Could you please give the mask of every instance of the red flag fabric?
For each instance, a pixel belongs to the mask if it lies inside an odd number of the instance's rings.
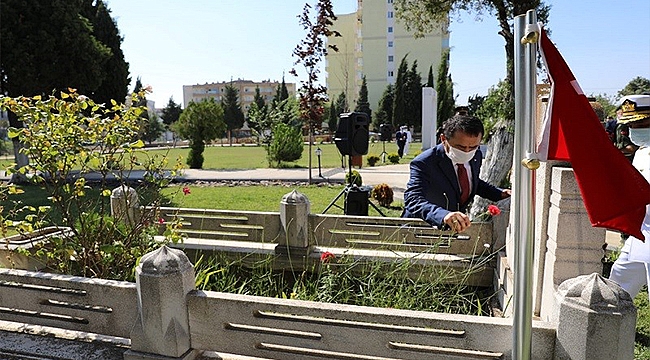
[[[541,159],[570,161],[592,226],[609,228],[629,234],[643,241],[644,237],[641,232],[641,227],[646,211],[646,205],[650,203],[650,185],[639,172],[612,143],[571,71],[557,49],[542,28],[540,39],[540,51],[551,82],[551,93],[538,151]]]

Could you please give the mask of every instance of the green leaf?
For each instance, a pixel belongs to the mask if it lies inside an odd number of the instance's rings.
[[[104,252],[105,253],[112,253],[114,252],[114,248],[113,245],[109,244],[105,244],[100,246],[100,251]]]
[[[143,141],[141,140],[139,140],[135,142],[130,144],[130,147],[133,148],[143,148],[145,145]]]
[[[24,130],[23,128],[19,129],[18,128],[10,127],[8,130],[8,137],[12,139],[18,137]]]

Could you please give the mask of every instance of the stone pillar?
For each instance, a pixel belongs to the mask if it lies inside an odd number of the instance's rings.
[[[135,189],[132,188],[125,185],[121,185],[113,190],[111,194],[111,213],[113,218],[123,220],[132,225],[136,222],[137,216],[139,216],[139,202],[138,195]]]
[[[189,321],[186,296],[190,291],[194,290],[195,279],[192,265],[183,251],[163,246],[158,249],[143,256],[139,265],[136,269],[136,281],[138,293],[138,316],[131,333],[131,349],[124,354],[124,360],[165,359],[177,359],[188,360],[196,358],[198,352],[191,349],[190,344]]]
[[[556,309],[553,320],[557,323],[557,330],[555,350],[555,360],[563,359],[580,360],[603,359],[622,360],[632,359],[634,355],[634,348],[636,313],[636,309],[629,294],[614,282],[604,278],[598,273],[593,273],[564,281],[559,287],[556,296]]]
[[[602,245],[605,241],[606,229],[591,226],[572,168],[554,167],[551,172],[551,183],[550,206],[548,211],[547,238],[541,299],[541,308],[540,317],[545,320],[551,316],[550,312],[553,308],[555,291],[562,282],[568,279],[583,275],[594,273],[602,273]]]
[[[276,253],[288,255],[305,256],[309,254],[310,248],[309,216],[310,212],[310,204],[308,199],[305,195],[294,190],[282,197],[280,209],[280,217],[282,227],[279,242],[275,249]]]
[[[533,275],[534,277],[534,299],[533,308],[534,314],[538,315],[541,313],[542,293],[542,289],[544,278],[544,268],[548,237],[549,210],[552,206],[550,201],[552,192],[551,188],[552,170],[555,167],[559,167],[570,168],[570,163],[557,161],[541,162],[540,167],[536,170],[535,189],[535,196],[536,200],[535,207],[535,222],[534,267]]]
[[[423,151],[436,145],[438,141],[436,138],[437,122],[437,98],[435,88],[426,87],[422,87],[422,121],[421,125],[422,133],[422,149]]]

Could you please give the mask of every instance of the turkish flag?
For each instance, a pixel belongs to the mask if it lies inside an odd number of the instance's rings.
[[[568,66],[543,29],[540,38],[540,51],[552,86],[538,150],[541,159],[570,161],[592,226],[614,229],[633,236],[643,241],[644,237],[641,232],[641,227],[646,211],[646,205],[650,203],[650,185],[639,172],[612,143]]]

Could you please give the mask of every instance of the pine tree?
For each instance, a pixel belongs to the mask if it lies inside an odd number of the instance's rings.
[[[165,125],[169,126],[176,122],[179,119],[182,112],[183,111],[180,104],[174,103],[173,96],[169,98],[168,104],[162,109],[162,113],[161,117]]]
[[[347,101],[347,95],[343,92],[341,92],[338,96],[336,102],[336,108],[338,112],[337,116],[341,113],[349,112],[349,105]]]
[[[229,140],[232,130],[240,129],[243,125],[245,120],[245,117],[240,105],[238,90],[230,84],[227,84],[225,88],[225,93],[221,103],[223,110],[223,117],[229,133]]]
[[[255,90],[254,98],[253,102],[257,104],[258,109],[266,111],[267,107],[266,101],[260,92],[259,86],[257,86]]]
[[[372,111],[369,104],[368,99],[368,91],[366,78],[365,74],[362,78],[362,84],[360,88],[358,97],[357,104],[354,110],[356,112],[362,112],[368,114],[369,123],[372,119],[371,115]]]
[[[253,102],[250,107],[247,114],[247,122],[249,127],[256,135],[258,139],[258,143],[264,140],[266,140],[264,135],[266,130],[271,128],[271,124],[268,122],[269,112],[268,106],[263,96],[261,95],[259,87],[256,88]]]
[[[223,118],[223,108],[212,98],[208,98],[196,103],[191,101],[185,110],[184,110],[179,119],[173,126],[174,130],[182,137],[189,140],[190,151],[186,161],[190,168],[195,169],[201,169],[203,164],[204,159],[203,154],[206,144],[222,135],[226,128]]]

